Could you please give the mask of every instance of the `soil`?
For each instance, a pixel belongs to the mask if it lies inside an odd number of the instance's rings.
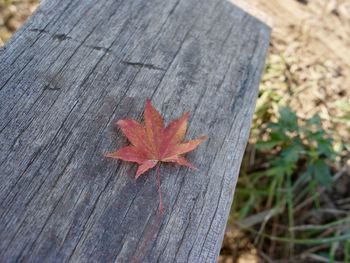
[[[39,0],[0,0],[0,47],[4,45],[9,39],[12,35],[25,21],[34,11],[38,5]]]
[[[270,52],[269,61],[274,64],[284,59],[285,75],[272,78],[264,78],[265,84],[283,86],[287,82],[289,95],[287,98],[291,107],[295,109],[300,117],[309,117],[315,113],[319,113],[323,120],[328,120],[325,128],[334,129],[335,119],[340,118],[350,112],[349,108],[350,98],[350,0],[250,0],[256,7],[266,13],[273,21],[273,34]],[[337,128],[340,136],[349,138],[349,128],[339,124]],[[348,109],[343,109],[345,104]]]

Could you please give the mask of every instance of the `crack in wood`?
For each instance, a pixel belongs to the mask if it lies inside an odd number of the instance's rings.
[[[43,89],[46,90],[51,90],[56,91],[62,89],[58,87],[53,85],[50,83],[46,85],[46,87],[45,85]]]
[[[31,32],[37,32],[41,34],[46,34],[50,36],[54,39],[59,41],[60,42],[64,42],[62,41],[68,40],[81,44],[82,47],[84,47],[99,51],[101,50],[107,53],[111,52],[110,48],[105,48],[107,47],[93,45],[83,44],[85,42],[74,38],[68,35],[63,33],[59,33],[53,34],[48,31],[44,29],[37,28],[33,28],[28,30]]]
[[[122,61],[123,64],[136,67],[139,68],[145,68],[153,70],[166,71],[166,69],[156,66],[152,64],[150,64],[138,62]]]

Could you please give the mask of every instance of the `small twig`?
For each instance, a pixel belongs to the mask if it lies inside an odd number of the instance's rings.
[[[344,198],[336,201],[337,206],[338,205],[342,205],[345,204],[350,203],[350,197],[346,197],[348,198]]]
[[[268,255],[263,252],[259,250],[258,253],[265,261],[269,263],[273,263],[273,261]]]
[[[347,215],[348,213],[348,212],[338,209],[324,208],[323,209],[319,209],[317,212],[321,214],[325,214],[338,215]]]
[[[329,228],[327,229],[321,233],[321,234],[316,237],[318,238],[322,238],[320,239],[325,238],[326,238],[330,235],[334,233],[334,228]]]
[[[329,244],[321,244],[323,245],[314,246],[301,253],[300,257],[303,258],[307,256],[309,254],[317,252],[317,251],[327,249],[329,246]]]
[[[277,223],[277,219],[278,218],[274,217],[272,227],[271,234],[272,236],[276,236],[277,232],[277,227],[278,227]],[[277,242],[273,240],[271,240],[271,243],[269,249],[269,255],[272,256],[273,256],[277,245]]]
[[[307,254],[309,255],[305,255],[304,259],[307,258],[318,261],[319,262],[324,262],[329,263],[329,259],[323,257],[315,254]],[[341,263],[343,262],[337,261],[332,261],[335,263]]]
[[[301,225],[292,227],[291,229],[295,231],[315,230],[322,230],[326,229],[327,225],[315,225],[310,224],[306,225]],[[350,221],[340,220],[343,223],[341,224],[330,226],[328,226],[327,230],[332,231],[333,231],[340,228],[342,229],[347,226],[343,224],[350,223]]]

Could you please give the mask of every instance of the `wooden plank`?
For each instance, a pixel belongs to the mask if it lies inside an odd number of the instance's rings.
[[[226,0],[159,0],[141,1],[109,0],[97,1],[47,0],[0,53],[0,180],[0,262],[173,262],[215,262],[218,256],[255,104],[259,79],[262,70],[270,36],[270,28]],[[165,211],[162,217],[158,212],[158,198],[153,171],[135,181],[136,165],[104,158],[103,153],[126,145],[127,141],[115,128],[114,121],[127,117],[141,120],[146,97],[150,98],[167,121],[179,116],[185,111],[191,111],[190,126],[187,138],[208,135],[210,139],[187,157],[200,169],[195,171],[172,165],[162,165],[161,176]]]

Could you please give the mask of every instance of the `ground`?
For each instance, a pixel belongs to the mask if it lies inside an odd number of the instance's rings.
[[[11,36],[24,22],[28,17],[34,11],[38,5],[38,0],[0,0],[0,47],[4,45],[4,44]]]
[[[331,133],[336,141],[349,141],[350,137],[350,6],[349,0],[250,0],[250,5],[265,13],[266,17],[273,23],[273,33],[265,73],[261,82],[260,95],[257,106],[269,103],[271,99],[276,100],[276,106],[287,105],[296,111],[298,116],[302,119],[310,118],[314,113],[319,113],[322,119],[324,128]],[[316,245],[299,247],[300,253],[296,261],[290,258],[281,258],[276,242],[267,243],[257,248],[254,237],[245,235],[232,221],[228,226],[219,262],[270,262],[277,258],[282,262],[329,262],[327,258],[320,257],[318,253],[322,254],[324,248],[328,249],[328,246]],[[350,204],[350,198],[348,190],[350,186],[349,154],[345,152],[338,156],[333,172],[334,178],[340,178],[335,181],[333,189],[322,192],[328,204],[309,220],[314,224],[324,224],[332,216],[336,218],[335,213],[341,213],[349,218]],[[248,170],[258,163],[261,156],[255,154],[248,145],[246,156],[249,160]],[[299,212],[296,216],[300,218],[309,216],[307,209]],[[255,116],[254,124],[258,127],[265,122]],[[331,250],[342,250],[338,243],[333,243]],[[250,144],[254,144],[258,138],[252,134]],[[336,229],[329,228],[328,233],[336,233]],[[273,96],[264,96],[268,92],[273,92]],[[256,214],[262,216],[265,214]]]

